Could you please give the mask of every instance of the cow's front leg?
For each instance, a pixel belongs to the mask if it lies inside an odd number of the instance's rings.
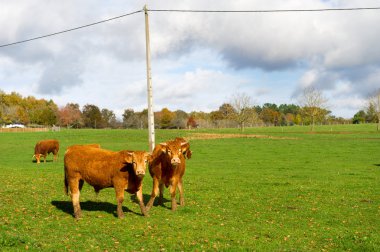
[[[141,213],[145,216],[147,216],[148,215],[146,209],[146,208],[144,204],[143,199],[142,187],[141,185],[138,191],[137,190],[136,196],[139,202],[140,210],[141,208]]]
[[[123,218],[125,217],[122,208],[122,204],[124,200],[124,187],[122,186],[115,186],[116,195],[117,201],[117,212],[118,218],[122,219]]]
[[[184,206],[185,205],[184,198],[184,194],[183,185],[182,178],[181,178],[178,183],[179,194],[180,206]]]
[[[171,210],[174,211],[177,209],[176,193],[177,183],[178,182],[174,182],[170,187],[171,203]]]
[[[150,199],[146,206],[146,211],[149,211],[152,206],[153,206],[154,200],[159,192],[159,181],[157,177],[153,177],[153,187]]]

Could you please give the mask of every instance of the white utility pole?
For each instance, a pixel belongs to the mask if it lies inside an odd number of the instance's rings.
[[[147,89],[148,111],[148,120],[149,142],[149,151],[152,152],[155,146],[155,137],[154,116],[153,105],[152,84],[151,70],[150,57],[150,44],[149,31],[149,27],[148,10],[146,5],[144,6],[145,18],[145,23],[146,45],[146,53],[147,75]]]

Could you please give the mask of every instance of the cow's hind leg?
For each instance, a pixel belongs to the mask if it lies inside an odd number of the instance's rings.
[[[79,184],[79,180],[77,179],[70,179],[69,182],[69,186],[71,193],[71,197],[74,210],[74,217],[77,219],[81,218],[82,216],[80,204],[79,198],[80,198]]]
[[[163,199],[164,185],[165,184],[161,183],[159,185],[159,199],[158,203],[159,205],[163,205]]]
[[[84,180],[80,179],[79,182],[79,191],[81,191],[84,183]]]
[[[153,177],[153,187],[150,199],[146,206],[146,211],[149,211],[152,206],[153,206],[154,200],[159,192],[159,181],[157,177]]]

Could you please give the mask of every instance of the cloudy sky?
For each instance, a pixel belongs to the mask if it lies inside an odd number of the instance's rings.
[[[149,12],[151,40],[153,96],[154,110],[158,111],[165,107],[174,110],[180,109],[188,112],[217,110],[224,102],[228,102],[234,94],[245,93],[251,97],[254,104],[259,105],[266,103],[298,103],[297,97],[303,88],[310,86],[320,89],[329,101],[329,108],[334,115],[349,118],[365,107],[367,98],[380,88],[380,37],[379,32],[380,10],[363,10],[365,11],[253,13],[207,13]],[[112,109],[119,118],[124,110],[129,107],[138,112],[147,107],[146,90],[145,35],[144,12],[86,28],[26,43],[0,48],[0,89],[8,93],[14,91],[24,96],[32,95],[38,98],[53,99],[60,107],[72,101],[81,105],[94,104],[101,108]],[[147,4],[150,9],[218,10],[322,9],[327,8],[380,7],[380,1],[370,0],[212,0],[156,1],[88,0],[75,1],[29,0],[0,0],[0,45],[36,37],[92,23],[140,10]]]

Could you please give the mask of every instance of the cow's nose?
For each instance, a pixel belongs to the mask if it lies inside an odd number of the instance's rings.
[[[176,165],[180,164],[181,162],[179,158],[177,156],[176,158],[172,158],[171,160],[171,164]]]
[[[143,170],[137,170],[136,173],[136,175],[140,176],[144,176],[145,175],[145,171]]]

